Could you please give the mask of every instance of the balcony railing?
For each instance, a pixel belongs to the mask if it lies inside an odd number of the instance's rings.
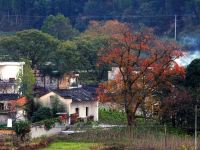
[[[8,80],[0,80],[0,94],[3,93],[17,93],[19,89],[18,84],[16,80],[12,80],[10,79]]]
[[[16,85],[17,83],[17,81],[13,79],[8,79],[10,80],[0,80],[0,86],[3,85],[9,85],[7,86],[12,85]]]

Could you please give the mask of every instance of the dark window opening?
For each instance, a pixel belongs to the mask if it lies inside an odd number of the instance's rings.
[[[9,78],[9,82],[14,82],[15,80],[15,78]]]
[[[76,108],[75,111],[77,115],[78,117],[79,115],[79,108]]]
[[[51,102],[54,98],[54,96],[50,96],[50,100]]]
[[[2,103],[0,103],[0,110],[4,110],[4,104]]]
[[[88,115],[88,109],[90,108],[86,107],[86,118]]]

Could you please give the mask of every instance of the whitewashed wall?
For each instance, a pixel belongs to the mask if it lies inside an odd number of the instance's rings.
[[[14,78],[16,79],[20,70],[24,69],[23,68],[24,63],[22,62],[18,63],[16,62],[6,62],[8,63],[4,62],[6,63],[0,63],[0,78],[4,80],[8,80],[10,78]]]
[[[53,92],[51,92],[47,94],[39,98],[40,99],[34,99],[37,100],[44,106],[47,107],[51,107],[50,97],[53,96],[57,96],[62,103],[64,104],[67,109],[67,111],[69,114],[73,114],[76,113],[76,108],[79,108],[79,117],[85,118],[86,116],[86,108],[87,106],[89,110],[88,111],[88,116],[94,116],[94,120],[97,121],[98,121],[99,116],[98,115],[98,101],[88,101],[90,102],[85,101],[75,102],[71,100],[73,99],[65,99],[61,97],[55,93]]]
[[[108,71],[108,80],[112,80],[116,78],[115,77],[120,73],[120,71],[118,67],[112,67],[112,70],[110,71]]]
[[[1,85],[0,83],[0,93],[17,93],[19,88],[19,87],[14,84],[9,83],[9,78],[14,78],[16,80],[20,71],[23,71],[23,65],[26,63],[22,62],[0,62],[0,79],[4,81]]]
[[[48,136],[55,135],[61,133],[62,129],[63,131],[65,127],[64,126],[59,124],[60,123],[56,123],[55,127],[51,128],[53,129],[47,130],[44,128],[44,125],[39,126],[35,126],[31,127],[30,137],[33,138],[37,138],[43,136]]]
[[[72,99],[65,99],[62,97],[61,97],[55,93],[53,92],[51,92],[47,94],[39,98],[40,99],[35,99],[35,101],[39,101],[41,105],[42,104],[44,107],[48,107],[51,108],[51,96],[59,97],[58,98],[59,101],[63,103],[65,108],[66,108],[66,111],[70,110],[70,106],[72,106],[70,104],[72,103]]]
[[[94,116],[94,120],[97,121],[98,121],[99,116],[98,115],[98,101],[88,101],[90,102],[84,101],[80,101],[82,102],[72,102],[71,107],[70,114],[72,114],[76,113],[76,108],[79,108],[79,117],[85,118],[86,116],[86,108],[87,106],[89,110],[88,111],[88,116],[92,116],[90,115]]]

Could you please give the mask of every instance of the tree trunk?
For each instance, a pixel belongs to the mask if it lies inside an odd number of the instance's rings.
[[[135,115],[130,109],[126,109],[127,123],[128,123],[127,130],[128,131],[127,134],[131,140],[133,137],[133,127],[135,124]]]
[[[133,110],[127,109],[126,108],[127,122],[129,127],[131,127],[135,125],[135,113],[133,112],[131,111]]]

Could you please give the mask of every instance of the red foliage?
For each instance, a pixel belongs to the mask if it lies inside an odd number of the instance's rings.
[[[115,101],[126,104],[127,109],[128,109],[134,113],[141,102],[147,96],[151,95],[153,91],[159,90],[158,87],[165,82],[169,84],[169,78],[176,75],[180,75],[184,77],[185,69],[179,66],[174,60],[182,56],[181,48],[176,42],[172,41],[161,40],[154,36],[152,30],[147,29],[140,32],[133,32],[131,28],[124,24],[114,21],[110,21],[109,23],[105,23],[103,32],[106,33],[107,29],[112,29],[113,26],[112,35],[110,31],[107,35],[111,35],[107,45],[99,51],[99,64],[107,64],[111,66],[119,67],[119,74],[115,78],[115,79],[101,84],[97,92],[98,92],[100,100],[105,101]]]

